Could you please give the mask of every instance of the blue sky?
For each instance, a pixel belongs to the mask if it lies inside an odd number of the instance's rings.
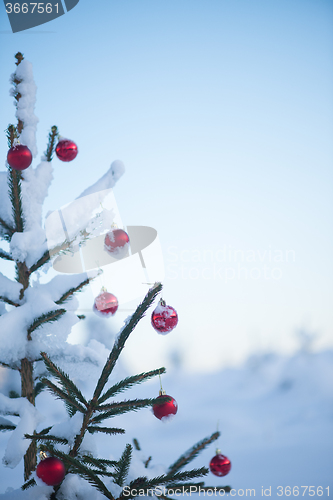
[[[37,87],[38,144],[40,154],[44,150],[49,126],[57,124],[62,134],[75,140],[79,147],[79,155],[73,163],[65,164],[55,160],[55,179],[45,208],[46,212],[69,202],[104,173],[114,159],[124,160],[127,172],[115,188],[115,196],[125,224],[152,226],[158,230],[166,264],[165,299],[179,311],[179,327],[167,337],[156,336],[146,322],[134,340],[127,361],[145,369],[152,353],[162,362],[178,350],[189,370],[211,370],[225,363],[237,363],[250,353],[266,349],[290,352],[298,346],[294,331],[302,327],[318,333],[317,349],[332,346],[332,239],[333,77],[333,5],[327,0],[262,1],[258,0],[109,1],[92,2],[81,0],[72,11],[53,22],[13,35],[3,7],[0,23],[2,77],[0,81],[1,131],[13,120],[14,108],[8,93],[8,78],[14,67],[14,54],[20,49],[33,64]],[[134,355],[142,344],[151,346],[137,361]],[[0,142],[0,154],[5,158],[7,147],[4,134]],[[232,252],[226,262],[218,262],[222,251]]]

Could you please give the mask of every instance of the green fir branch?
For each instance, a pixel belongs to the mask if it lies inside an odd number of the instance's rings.
[[[148,292],[143,300],[129,320],[120,332],[117,338],[99,379],[93,397],[94,401],[98,400],[118,359],[127,339],[155,299],[158,294],[162,289],[161,283],[156,283]]]
[[[112,494],[108,490],[104,484],[99,478],[97,474],[82,463],[78,460],[71,456],[65,453],[63,453],[51,446],[47,445],[41,445],[40,448],[43,451],[49,451],[52,455],[57,457],[61,459],[64,463],[67,470],[72,473],[76,473],[80,476],[86,480],[107,498],[111,500],[115,500]]]
[[[17,307],[19,307],[19,304],[14,302],[6,297],[2,296],[0,296],[0,301],[2,301],[10,305]]]
[[[124,482],[125,481],[129,471],[132,454],[132,446],[129,444],[127,444],[123,453],[118,463],[117,468],[117,472],[114,479],[114,482],[120,486],[123,486]]]
[[[6,134],[6,135],[8,143],[8,148],[11,148],[14,144],[14,140],[18,138],[18,136],[16,128],[13,124],[11,124],[7,127]]]
[[[134,437],[133,442],[134,446],[137,451],[141,451],[141,448],[137,439],[135,438]]]
[[[104,459],[99,459],[92,457],[88,455],[84,455],[81,460],[88,465],[91,465],[97,467],[102,470],[107,470],[107,467],[113,467],[117,465],[119,461],[115,461]]]
[[[87,429],[90,434],[94,434],[96,432],[101,432],[107,434],[113,435],[118,434],[124,434],[125,432],[125,430],[120,428],[113,428],[94,426],[91,426],[87,427]]]
[[[68,290],[67,292],[63,294],[61,298],[55,302],[58,305],[60,305],[64,303],[75,293],[82,290],[86,285],[90,283],[94,278],[88,278],[82,282],[77,286]]]
[[[75,399],[87,407],[88,403],[79,389],[65,372],[59,367],[54,364],[50,359],[45,352],[41,352],[41,355],[44,361],[44,363],[49,373],[55,377],[59,382],[65,391]]]
[[[36,483],[35,479],[30,479],[30,480],[23,484],[21,487],[22,490],[25,490],[31,487],[36,485]]]
[[[48,138],[48,144],[47,149],[44,154],[45,154],[46,159],[49,163],[52,159],[54,153],[55,147],[55,142],[57,138],[58,140],[59,134],[58,129],[56,126],[52,126]]]
[[[14,430],[16,429],[16,425],[12,424],[0,424],[0,431],[7,431]]]
[[[169,473],[175,473],[188,464],[195,458],[197,457],[199,453],[220,436],[220,432],[214,432],[211,436],[204,439],[200,441],[187,451],[175,462],[169,467]]]
[[[179,488],[184,490],[182,491],[189,491],[191,487],[202,487],[204,486],[204,482],[203,481],[201,482],[181,483],[172,483],[168,484],[168,489],[174,489]]]
[[[18,232],[23,232],[24,230],[23,211],[22,206],[21,183],[22,178],[21,171],[17,171],[9,167],[8,168],[8,178],[9,196],[12,206],[12,212],[13,218],[15,225],[15,230]]]
[[[34,396],[35,398],[42,392],[45,387],[45,386],[42,382],[38,382],[34,387]]]
[[[5,251],[1,249],[0,250],[0,258],[11,261],[14,261],[14,259],[12,258],[10,254]],[[0,217],[0,224],[2,223],[2,219]]]
[[[37,271],[37,270],[49,261],[51,257],[50,255],[50,251],[48,250],[46,250],[43,255],[36,263],[32,265],[30,269],[30,273]]]
[[[48,441],[63,444],[65,445],[68,444],[68,440],[65,438],[60,437],[47,434],[48,435],[35,434],[33,435],[25,434],[25,438],[37,441]]]
[[[58,320],[62,316],[66,313],[66,309],[57,309],[41,315],[40,317],[36,318],[32,324],[29,327],[27,331],[28,333],[28,339],[31,340],[31,333],[41,326],[46,323],[51,323]]]
[[[143,373],[133,376],[126,378],[114,385],[110,388],[99,398],[98,402],[99,404],[107,400],[107,399],[132,387],[133,385],[141,383],[157,375],[167,372],[163,366],[162,368],[148,372]]]
[[[81,413],[85,413],[85,408],[78,403],[72,396],[68,394],[63,391],[57,386],[47,379],[43,378],[41,382],[46,385],[51,392],[59,399],[63,400],[65,404],[66,408],[68,412],[71,417],[77,412],[75,411],[80,411]]]
[[[150,407],[156,404],[162,404],[171,401],[171,396],[165,396],[165,397],[142,399],[128,400],[100,406],[96,408],[96,411],[102,411],[103,413],[92,418],[90,422],[93,423],[97,423],[109,418],[132,411],[136,411],[141,408]]]

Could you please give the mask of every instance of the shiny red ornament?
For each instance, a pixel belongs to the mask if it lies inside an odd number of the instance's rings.
[[[118,229],[113,229],[106,234],[104,242],[105,248],[111,255],[115,257],[119,256],[122,257],[128,254],[129,240],[129,236],[124,230],[116,228]]]
[[[30,166],[32,162],[32,154],[30,150],[27,146],[21,144],[17,144],[10,148],[7,154],[7,161],[10,167],[15,170],[24,170]]]
[[[164,335],[168,333],[176,327],[178,322],[178,316],[176,310],[172,307],[167,305],[163,299],[160,299],[159,303],[153,312],[151,317],[151,321],[152,325],[157,332]]]
[[[61,139],[58,143],[55,150],[57,156],[61,161],[65,162],[69,162],[73,160],[74,160],[78,153],[78,149],[76,144],[72,141],[67,139]]]
[[[106,317],[110,317],[114,315],[118,308],[118,301],[116,297],[111,293],[107,292],[105,288],[103,288],[101,293],[96,297],[93,308],[94,312],[99,315]]]
[[[39,463],[36,469],[36,475],[45,483],[50,486],[54,486],[60,484],[63,480],[66,474],[66,470],[63,462],[59,458],[55,457],[48,457]]]
[[[156,417],[161,420],[162,419],[167,419],[173,415],[177,414],[178,406],[176,400],[170,396],[167,396],[164,391],[160,391],[157,399],[165,397],[165,396],[170,397],[171,397],[171,401],[165,402],[166,403],[157,404],[153,405],[153,412],[155,416]]]
[[[209,464],[210,471],[215,475],[221,477],[227,475],[230,471],[231,467],[231,463],[229,459],[225,456],[221,454],[220,450],[216,450],[216,454],[211,460]]]

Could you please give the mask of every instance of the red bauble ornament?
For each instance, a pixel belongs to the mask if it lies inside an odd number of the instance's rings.
[[[156,417],[161,420],[162,419],[167,419],[176,414],[178,409],[178,406],[176,400],[170,396],[167,396],[164,391],[161,390],[157,399],[162,398],[166,396],[172,398],[171,401],[165,402],[166,403],[157,404],[153,405],[153,412],[155,416]]]
[[[72,141],[67,139],[61,139],[58,143],[55,150],[57,156],[61,161],[65,162],[69,162],[73,160],[74,160],[78,153],[78,149],[76,144]]]
[[[66,470],[63,462],[59,458],[55,457],[48,457],[39,463],[36,469],[36,475],[45,483],[50,486],[54,486],[60,484],[63,480],[66,474]]]
[[[95,313],[104,317],[109,317],[113,316],[116,312],[118,308],[118,301],[116,297],[111,293],[107,292],[105,288],[102,288],[102,292],[96,297],[93,309]]]
[[[11,168],[15,170],[24,170],[30,166],[32,161],[32,154],[30,150],[27,146],[21,144],[17,144],[10,148],[7,154],[7,161]]]
[[[231,463],[230,461],[226,456],[222,455],[220,450],[216,450],[216,454],[211,460],[209,464],[210,471],[215,475],[221,477],[227,475],[230,471],[231,467]]]
[[[129,236],[124,230],[120,229],[113,229],[106,234],[104,242],[106,251],[114,257],[123,257],[128,255],[129,243]]]
[[[163,299],[160,299],[159,303],[153,312],[151,317],[151,321],[152,325],[157,332],[164,335],[168,333],[175,328],[178,322],[178,316],[176,310],[172,307],[167,305]]]

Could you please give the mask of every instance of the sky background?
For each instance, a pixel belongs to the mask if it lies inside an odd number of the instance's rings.
[[[81,0],[76,7],[57,20],[20,33],[12,34],[4,5],[0,5],[0,68],[1,131],[14,121],[13,99],[9,95],[9,76],[15,69],[14,54],[20,50],[33,65],[37,90],[38,142],[39,155],[45,150],[49,128],[56,123],[61,134],[74,140],[80,149],[76,160],[67,164],[54,159],[54,181],[45,206],[45,213],[68,203],[105,173],[114,159],[122,159],[127,171],[113,190],[124,224],[151,226],[158,230],[166,269],[164,298],[179,314],[179,326],[166,337],[158,336],[145,318],[125,353],[126,362],[137,370],[180,361],[190,371],[213,371],[224,365],[236,364],[255,352],[269,350],[291,353],[300,345],[296,333],[300,328],[317,334],[314,349],[333,347],[332,311],[333,243],[332,223],[333,95],[333,4],[326,0],[207,0],[153,0],[103,0],[96,2]],[[0,153],[5,162],[7,145],[4,133],[0,139]],[[112,331],[123,321],[123,312],[108,326]],[[76,330],[76,338],[85,335]]]

